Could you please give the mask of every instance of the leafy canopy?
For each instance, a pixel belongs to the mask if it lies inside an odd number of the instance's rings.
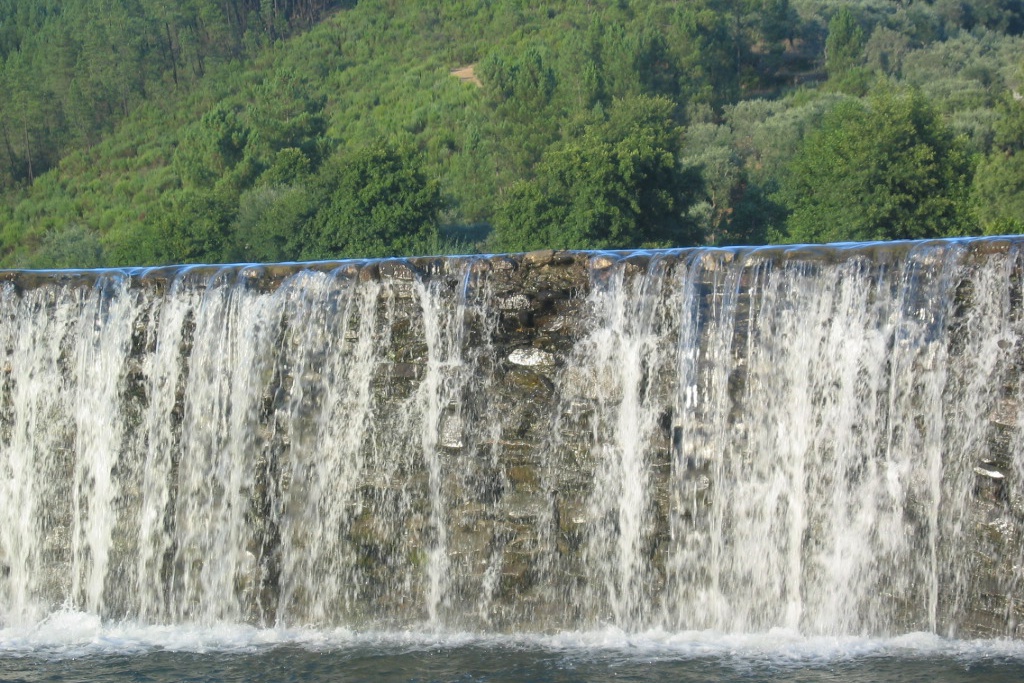
[[[345,257],[380,257],[398,254],[426,254],[436,251],[439,238],[436,217],[442,205],[437,184],[427,178],[422,169],[422,157],[410,147],[379,142],[335,162],[326,169],[320,180],[320,208],[307,226],[301,257],[305,259],[323,259]]]
[[[972,191],[975,217],[986,234],[1004,234],[1024,232],[1024,100],[1014,95],[1006,95],[997,105],[996,110],[999,116],[994,127],[994,149],[980,163],[975,173]]]
[[[608,113],[583,128],[581,133],[550,149],[540,161],[535,178],[514,184],[498,209],[495,224],[500,248],[511,251],[540,248],[603,249],[694,244],[700,238],[685,216],[692,183],[677,161],[682,131],[672,121],[673,103],[664,97],[637,96],[614,101]]]
[[[929,238],[963,232],[970,164],[962,146],[918,91],[884,86],[873,93],[866,103],[851,99],[843,100],[826,115],[819,130],[809,135],[789,167],[778,196],[791,212],[786,227],[789,242],[823,242]]]

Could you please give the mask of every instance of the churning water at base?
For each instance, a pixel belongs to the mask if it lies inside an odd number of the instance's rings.
[[[1022,240],[1012,238],[819,248],[703,249],[627,254],[562,254],[277,266],[6,274],[0,297],[0,648],[10,677],[30,662],[71,670],[70,656],[102,667],[182,665],[275,667],[283,657],[303,667],[378,667],[372,678],[413,678],[401,667],[427,665],[425,679],[458,679],[437,661],[457,662],[469,680],[503,680],[485,673],[492,660],[537,680],[592,680],[618,673],[640,676],[644,665],[678,679],[770,678],[794,661],[828,677],[839,671],[869,679],[898,659],[924,669],[1019,671],[1024,658],[1016,645],[941,638],[1020,636],[1024,519]]]
[[[929,680],[941,683],[1020,680],[1024,673],[1024,648],[1019,641],[950,641],[923,632],[885,640],[850,637],[805,637],[782,629],[759,635],[658,631],[628,634],[616,629],[563,633],[555,636],[409,633],[405,632],[354,632],[346,630],[260,629],[237,625],[201,627],[103,625],[93,614],[57,613],[29,631],[0,630],[0,681],[66,680],[95,682],[141,680],[168,683],[172,681],[415,681],[597,683],[615,680],[695,682],[757,681],[858,682]]]

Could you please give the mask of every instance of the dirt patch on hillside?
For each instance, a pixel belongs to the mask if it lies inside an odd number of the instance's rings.
[[[475,72],[475,64],[471,64],[451,71],[451,75],[457,78],[461,81],[471,83],[478,87],[482,87],[482,83],[476,75]]]

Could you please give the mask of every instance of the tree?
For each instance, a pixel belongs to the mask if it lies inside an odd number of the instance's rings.
[[[520,54],[509,55],[494,51],[480,63],[479,70],[485,86],[485,91],[494,105],[505,116],[522,119],[533,119],[551,100],[557,85],[556,75],[541,50],[531,46],[524,49]]]
[[[290,69],[279,69],[262,83],[252,87],[250,96],[252,102],[247,106],[248,144],[256,148],[261,156],[270,156],[282,149],[293,148],[301,151],[310,162],[314,170],[320,163],[327,145],[326,139],[327,119],[323,111],[326,101],[326,96],[316,96],[314,88],[307,78]]]
[[[976,0],[972,4],[972,17],[980,24],[991,30],[1016,36],[1024,33],[1024,3],[1019,0]]]
[[[965,151],[918,91],[886,88],[875,92],[866,106],[857,100],[844,100],[825,116],[821,128],[807,138],[785,175],[778,198],[792,211],[787,224],[789,242],[855,241],[928,238],[964,233],[966,200],[970,165]]]
[[[897,76],[901,74],[904,57],[911,51],[911,38],[905,34],[884,26],[877,26],[864,46],[864,55],[867,65],[875,72],[889,76]]]
[[[690,215],[701,222],[708,244],[719,245],[761,244],[766,241],[769,229],[779,221],[780,207],[770,199],[764,189],[751,179],[749,172],[733,149],[723,146],[708,145],[695,155],[688,156],[685,160],[699,171],[703,184],[702,200],[691,209]]]
[[[825,62],[830,84],[838,90],[855,94],[862,94],[866,89],[869,72],[861,67],[866,40],[864,31],[848,6],[844,6],[829,22],[825,50]]]
[[[692,0],[676,5],[666,24],[666,45],[680,75],[678,96],[684,103],[695,102],[717,106],[733,100],[740,91],[739,74],[741,53],[744,49],[739,36],[734,33],[734,23],[727,15],[727,8],[711,0]]]
[[[975,173],[972,194],[974,214],[985,234],[999,234],[1018,233],[1024,231],[1024,101],[1013,95],[1006,95],[996,106],[999,117],[994,127],[993,152],[981,161]]]
[[[220,104],[204,115],[201,120],[185,129],[181,142],[174,155],[174,167],[185,186],[193,188],[209,188],[243,159],[249,141],[250,131],[240,120],[236,111],[228,105]]]
[[[232,243],[231,227],[238,209],[234,199],[212,191],[196,189],[185,189],[173,197],[163,215],[159,225],[160,244],[157,259],[167,263],[216,263],[225,261]]]
[[[33,255],[28,264],[32,268],[95,268],[101,266],[104,261],[103,248],[95,232],[81,224],[76,223],[66,227],[62,230],[48,232],[43,238],[41,248]]]
[[[544,156],[533,179],[520,181],[511,187],[498,208],[494,224],[499,248],[511,251],[545,248],[602,249],[696,244],[701,238],[684,214],[691,201],[691,180],[677,161],[681,131],[672,123],[673,103],[665,98],[641,96],[614,101],[607,118],[586,126],[582,134],[552,147]]]
[[[351,257],[378,257],[432,253],[438,246],[437,214],[442,206],[437,184],[423,174],[421,156],[409,147],[379,142],[330,164],[320,176],[320,208],[308,224],[301,254],[303,258],[320,259]]]
[[[839,76],[848,71],[860,62],[862,50],[866,41],[864,31],[848,6],[844,6],[829,21],[825,50],[826,68],[830,77]]]
[[[606,103],[615,97],[622,98],[644,93],[651,94],[674,95],[679,86],[679,75],[670,57],[668,47],[659,29],[639,22],[620,24],[612,22],[606,24],[601,39],[600,68],[600,78]]]
[[[972,196],[975,215],[980,227],[985,234],[1011,234],[1024,232],[1024,154],[1020,153],[1010,155],[998,153],[988,157],[982,161],[976,171],[972,191]]]
[[[251,262],[276,262],[297,259],[301,253],[295,237],[302,234],[306,224],[316,211],[313,196],[302,183],[291,185],[260,185],[240,196],[238,214],[233,232],[235,243],[232,260]]]

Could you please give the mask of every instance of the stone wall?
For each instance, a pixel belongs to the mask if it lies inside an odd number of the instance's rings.
[[[244,540],[247,560],[227,567],[236,593],[220,613],[261,622],[404,626],[425,621],[454,629],[543,630],[600,626],[761,630],[791,623],[812,633],[893,632],[930,629],[961,636],[1019,636],[1024,470],[1019,429],[1021,266],[1016,239],[927,248],[919,243],[833,248],[597,253],[543,251],[519,255],[122,271],[131,291],[167,297],[186,290],[204,291],[219,282],[240,292],[273,294],[302,272],[327,272],[339,285],[329,305],[354,307],[339,338],[317,353],[350,353],[372,317],[369,417],[353,474],[328,525],[307,533],[295,528],[298,509],[320,513],[331,497],[317,498],[318,459],[333,457],[333,445],[307,435],[322,428],[323,400],[356,400],[333,383],[326,359],[300,354],[301,330],[286,316],[274,322],[280,355],[261,376],[259,407],[246,448]],[[785,448],[767,454],[759,425],[764,375],[747,376],[760,348],[796,345],[796,331],[766,313],[770,275],[792,269],[772,295],[810,301],[815,287],[867,289],[869,308],[890,295],[911,321],[941,310],[929,328],[892,325],[890,346],[936,344],[928,353],[905,354],[909,370],[933,378],[937,361],[945,364],[935,398],[924,381],[877,402],[879,415],[853,417],[851,430],[859,433],[869,421],[888,430],[838,475],[812,470],[839,462],[837,438],[814,441],[799,480],[788,462],[759,464],[758,458],[790,459]],[[857,501],[842,513],[808,511],[799,541],[784,536],[785,523],[799,503],[827,508],[843,490],[869,495],[865,482],[876,467],[902,472],[900,502],[885,497],[878,528],[857,538],[876,545],[850,589],[857,613],[823,607],[833,591],[824,562]],[[806,491],[775,491],[764,512],[743,512],[778,536],[779,557],[801,558],[802,613],[786,616],[795,574],[758,558],[728,557],[731,539],[739,539],[744,477],[789,477]],[[139,305],[121,392],[136,429],[154,399],[148,359],[154,352],[159,300]],[[119,295],[110,272],[8,272],[0,275],[11,301],[31,291],[52,288],[55,307],[73,290]],[[990,379],[973,383],[988,322],[975,320],[990,261],[1004,261],[1005,313]],[[188,383],[196,380],[196,312],[181,337],[174,448],[186,450]],[[159,574],[172,603],[186,566],[175,533],[177,483],[165,513],[169,537]],[[144,544],[121,519],[113,557],[125,557],[120,577],[133,575],[130,559]],[[110,588],[101,604],[112,616],[140,612],[133,591]],[[142,474],[124,477],[118,505],[143,505]],[[603,330],[616,337],[623,367],[598,357]],[[925,481],[926,459],[940,448],[943,482]],[[831,333],[841,312],[830,310],[803,326]],[[961,431],[956,413],[964,405],[985,410]],[[188,608],[162,607],[156,618],[195,618]],[[810,401],[835,402],[824,385],[809,392]],[[373,303],[355,308],[353,292],[373,291]],[[893,444],[920,444],[921,452],[892,455]],[[17,429],[17,411],[7,407],[6,430]],[[50,569],[65,574],[70,560],[64,553]],[[174,482],[181,478],[180,454],[168,470]],[[775,570],[780,578],[763,589],[756,583]],[[905,398],[908,424],[893,421]],[[876,370],[897,377],[896,359]],[[925,271],[945,259],[954,270]],[[312,553],[322,565],[306,566],[301,556]],[[888,567],[885,578],[865,578],[879,567]],[[831,269],[844,271],[840,278],[819,278]],[[216,558],[193,562],[197,573]],[[853,375],[876,372],[859,363]],[[900,533],[898,544],[877,536]],[[935,435],[926,422],[943,420]]]

